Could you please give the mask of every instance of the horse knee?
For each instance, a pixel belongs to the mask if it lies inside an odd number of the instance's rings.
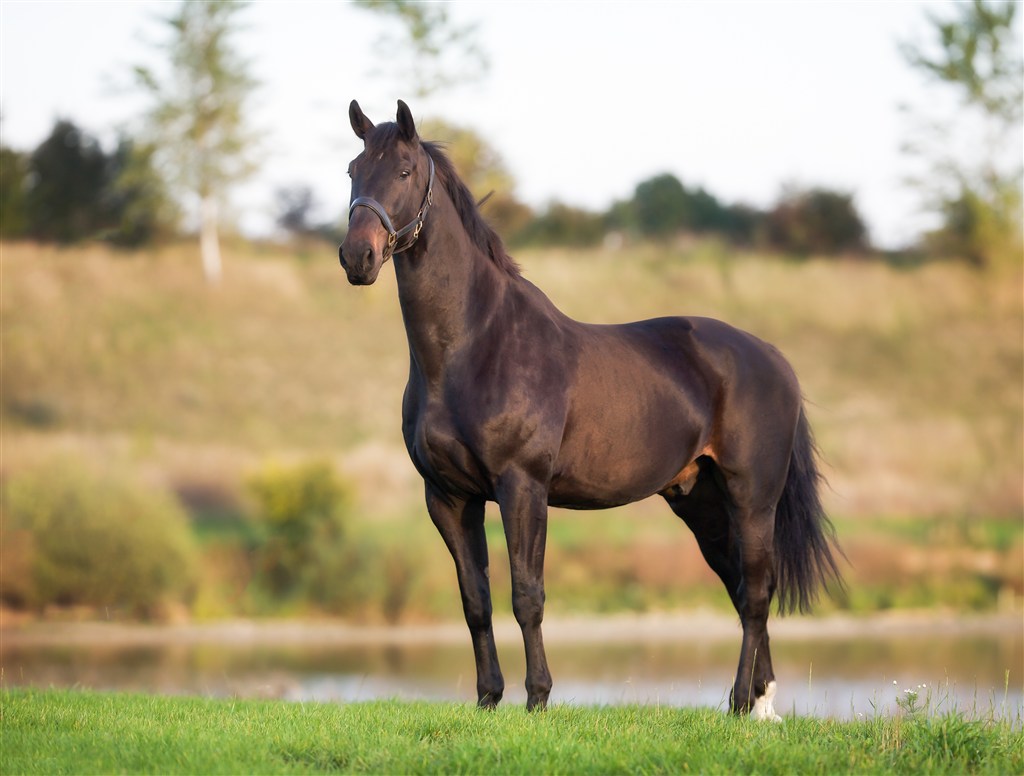
[[[463,605],[466,624],[471,632],[487,632],[492,626],[492,605],[489,597],[479,596],[481,597],[464,597]]]
[[[513,611],[517,621],[522,627],[539,625],[543,618],[545,595],[542,583],[517,585],[513,593]]]

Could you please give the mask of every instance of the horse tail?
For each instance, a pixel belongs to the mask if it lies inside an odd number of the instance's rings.
[[[801,407],[786,483],[777,506],[774,533],[775,577],[779,613],[810,611],[820,589],[832,583],[842,589],[843,583],[833,550],[843,553],[838,547],[834,528],[825,513],[819,495],[819,487],[823,480],[818,468],[818,452],[805,410]]]

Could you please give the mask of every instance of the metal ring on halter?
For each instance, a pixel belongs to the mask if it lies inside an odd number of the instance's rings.
[[[358,207],[366,207],[376,214],[388,234],[388,242],[383,254],[385,261],[395,254],[408,250],[416,242],[424,224],[426,215],[432,202],[432,190],[435,174],[435,167],[432,159],[428,154],[429,172],[429,177],[427,189],[423,202],[415,218],[399,230],[395,230],[392,222],[383,206],[376,200],[371,197],[359,197],[351,202],[349,214],[350,221],[354,211]],[[412,239],[400,247],[396,248],[398,241],[412,232]]]

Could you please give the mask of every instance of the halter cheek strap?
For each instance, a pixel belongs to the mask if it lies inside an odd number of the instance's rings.
[[[435,174],[435,167],[432,159],[428,154],[429,174],[427,190],[421,206],[415,218],[400,229],[396,230],[384,207],[376,200],[371,197],[359,197],[352,201],[349,212],[350,221],[356,207],[365,207],[371,210],[378,218],[388,234],[388,241],[383,253],[385,262],[394,255],[408,250],[417,240],[432,202],[432,190]],[[411,237],[400,247],[397,242],[411,233]]]

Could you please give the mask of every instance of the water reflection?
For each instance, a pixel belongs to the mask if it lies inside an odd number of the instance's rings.
[[[313,638],[274,643],[259,635],[241,640],[156,638],[133,644],[117,639],[33,643],[8,631],[0,655],[5,686],[66,687],[172,694],[281,698],[296,701],[359,701],[383,698],[474,701],[475,679],[468,639],[391,639],[378,643],[351,643],[351,639]],[[919,690],[939,712],[956,707],[980,715],[994,714],[1020,723],[1024,714],[1022,684],[1024,641],[1019,626],[978,633],[926,632],[879,633],[819,639],[784,634],[776,636],[772,644],[779,689],[778,707],[781,712],[841,718],[896,712],[896,700],[906,688]],[[739,643],[733,635],[715,634],[703,642],[689,638],[598,639],[555,639],[547,648],[555,682],[552,703],[601,704],[652,704],[725,708]],[[521,646],[506,633],[499,644],[509,703],[526,703],[522,685],[525,669]]]

